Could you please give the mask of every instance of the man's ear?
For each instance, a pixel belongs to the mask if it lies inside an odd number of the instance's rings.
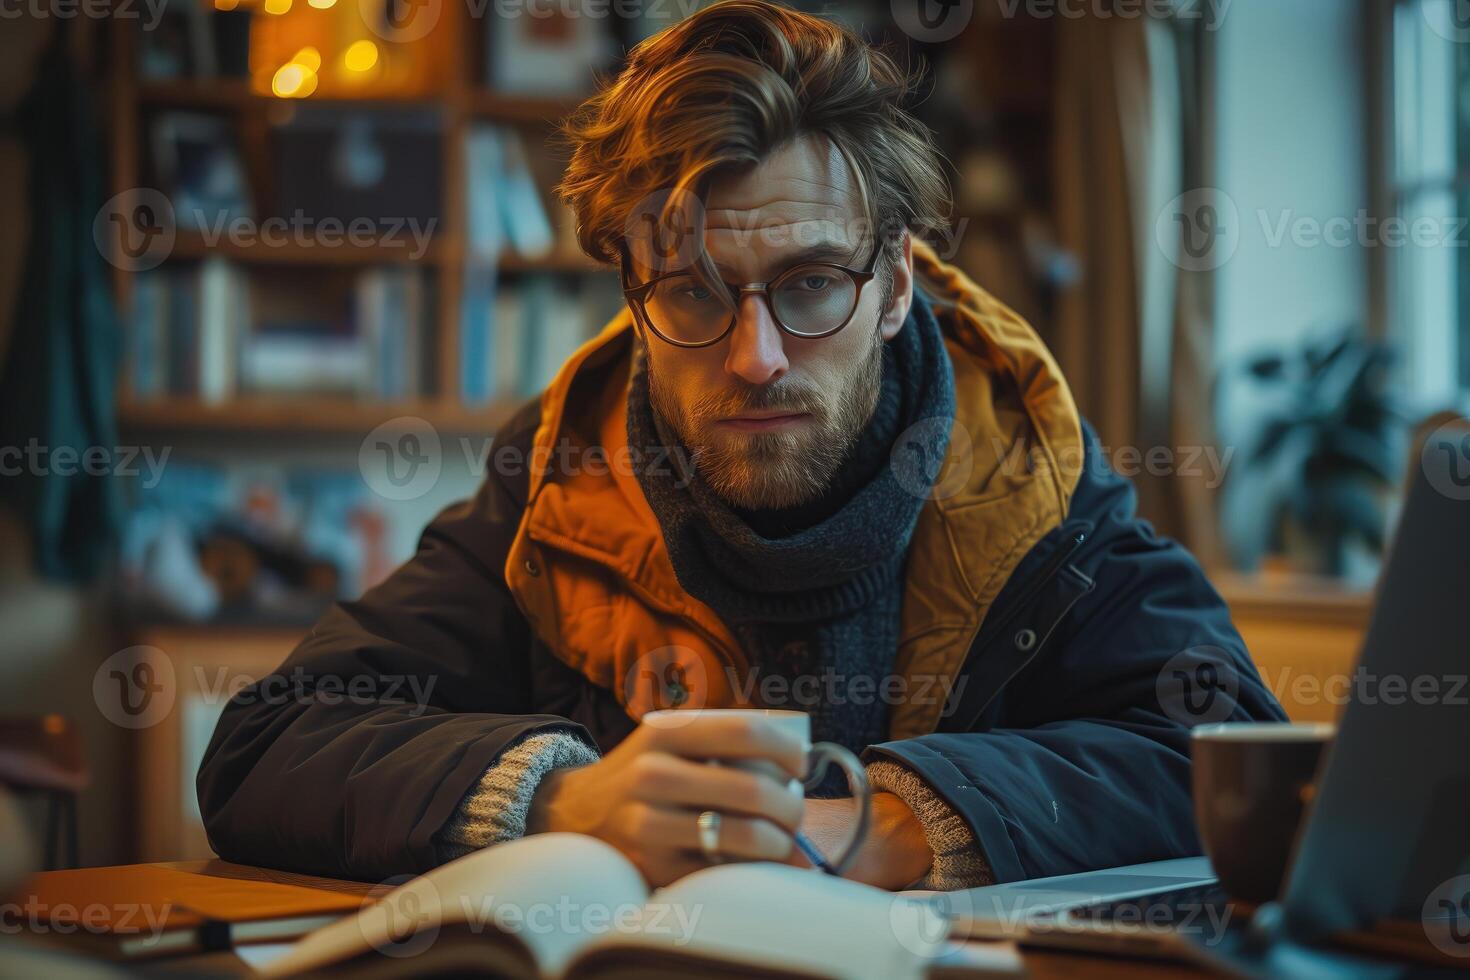
[[[914,276],[911,233],[906,229],[902,233],[900,258],[891,268],[892,281],[890,302],[880,319],[880,330],[883,341],[887,342],[897,335],[907,318],[912,302]]]

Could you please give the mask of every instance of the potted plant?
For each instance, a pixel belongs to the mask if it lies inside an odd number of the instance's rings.
[[[1233,557],[1238,567],[1254,571],[1268,554],[1284,554],[1297,570],[1353,579],[1371,570],[1354,567],[1354,556],[1381,556],[1385,541],[1389,499],[1402,466],[1404,419],[1388,389],[1393,352],[1386,344],[1364,338],[1359,331],[1347,328],[1308,340],[1295,351],[1255,357],[1244,365],[1246,380],[1261,411],[1242,465],[1231,475],[1224,492],[1224,518]]]

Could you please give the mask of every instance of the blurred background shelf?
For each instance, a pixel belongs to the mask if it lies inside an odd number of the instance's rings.
[[[543,124],[559,120],[578,106],[581,99],[497,92],[481,87],[466,87],[429,95],[380,92],[361,97],[336,96],[310,99],[308,104],[349,106],[358,109],[389,108],[415,106],[438,109],[458,109],[479,118],[508,123]],[[220,111],[237,111],[254,108],[287,107],[297,104],[253,90],[250,80],[242,78],[144,80],[136,85],[139,104],[150,107]]]
[[[574,98],[529,96],[495,92],[487,89],[475,88],[468,91],[465,101],[468,111],[478,117],[496,121],[526,123],[543,123],[554,122],[564,117],[576,108],[583,100]]]
[[[305,398],[247,397],[212,404],[185,396],[122,402],[119,415],[121,429],[135,433],[201,432],[244,433],[256,431],[306,432],[362,436],[387,420],[402,417],[421,418],[442,433],[468,433],[493,432],[524,403],[506,399],[481,408],[442,400],[430,400],[390,403],[322,396]]]
[[[411,240],[400,246],[383,244],[363,245],[345,242],[334,245],[314,245],[291,242],[269,243],[257,240],[249,244],[234,242],[222,235],[214,242],[199,233],[181,231],[177,235],[170,257],[183,260],[200,259],[213,255],[236,261],[264,265],[304,264],[363,266],[411,263],[436,263],[453,253],[446,243],[432,238],[420,255],[417,247]]]
[[[256,265],[370,266],[404,264],[444,264],[516,274],[535,273],[569,274],[611,272],[611,268],[595,262],[582,253],[563,248],[547,256],[528,257],[509,252],[490,260],[467,252],[461,240],[447,235],[433,237],[420,254],[418,245],[408,238],[401,245],[344,243],[333,245],[315,245],[292,242],[269,243],[258,240],[247,243],[230,241],[225,234],[207,237],[200,232],[178,231],[169,259],[194,260],[214,256]]]

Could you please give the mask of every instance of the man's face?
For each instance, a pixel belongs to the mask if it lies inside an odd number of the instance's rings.
[[[702,348],[679,348],[645,333],[652,406],[691,452],[701,476],[728,502],[747,509],[785,508],[812,500],[825,488],[874,410],[879,391],[882,344],[897,334],[907,316],[912,290],[910,241],[905,234],[901,260],[892,271],[891,301],[884,307],[882,274],[863,288],[855,313],[844,329],[821,339],[796,338],[778,328],[762,295],[742,294],[733,330],[721,342]],[[706,201],[704,246],[726,284],[769,282],[817,246],[837,245],[842,254],[820,260],[858,269],[867,267],[874,239],[863,221],[858,187],[840,151],[825,137],[813,135],[789,143],[746,172],[714,181]],[[638,262],[636,246],[634,271],[641,282],[655,273]]]

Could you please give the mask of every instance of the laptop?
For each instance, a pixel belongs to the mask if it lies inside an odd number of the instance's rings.
[[[1230,907],[1205,857],[1183,858],[931,895],[959,936],[1108,952],[1196,959],[1241,976],[1401,976],[1405,966],[1380,964],[1344,950],[1343,941],[1366,935],[1383,937],[1367,945],[1382,952],[1426,956],[1431,961],[1470,969],[1470,683],[1470,421],[1460,419],[1440,427],[1419,445],[1407,499],[1380,583],[1371,622],[1358,663],[1358,676],[1436,679],[1434,697],[1364,697],[1357,682],[1322,764],[1315,797],[1296,842],[1282,898],[1249,916]]]

